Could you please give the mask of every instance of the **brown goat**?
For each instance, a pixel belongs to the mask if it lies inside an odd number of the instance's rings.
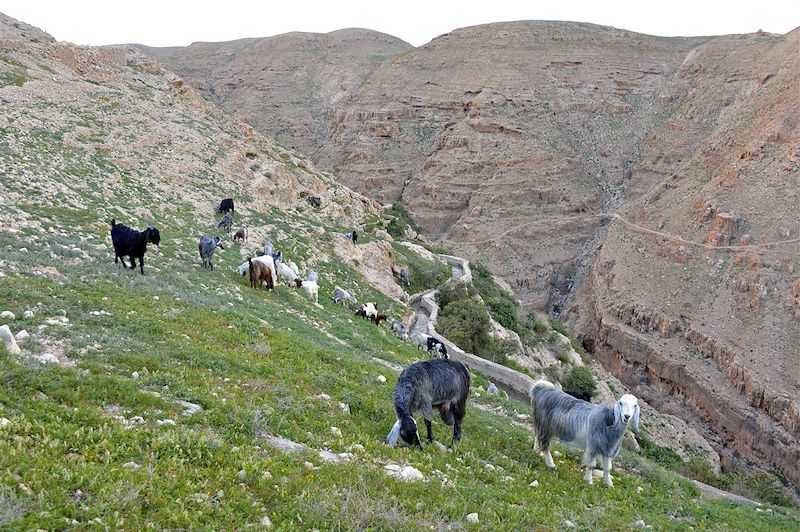
[[[373,322],[375,325],[379,325],[381,321],[385,321],[387,320],[387,316],[383,314],[377,314],[377,315],[371,318],[370,318]]]
[[[271,270],[266,264],[258,260],[253,262],[251,257],[248,258],[250,277],[250,286],[255,289],[259,287],[262,281],[266,283],[268,290],[272,291],[274,288],[274,282]]]
[[[242,225],[236,232],[233,237],[233,241],[236,242],[238,239],[240,242],[244,242],[247,240],[248,232],[246,225]]]

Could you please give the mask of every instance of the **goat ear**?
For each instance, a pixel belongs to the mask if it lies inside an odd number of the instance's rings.
[[[633,431],[638,437],[639,433],[639,424],[640,408],[638,404],[635,407],[633,417]]]
[[[393,426],[386,440],[386,444],[391,446],[395,446],[398,440],[400,432],[400,428],[401,424],[399,418]]]
[[[614,425],[618,425],[620,423],[622,406],[621,401],[617,401],[614,406]]]

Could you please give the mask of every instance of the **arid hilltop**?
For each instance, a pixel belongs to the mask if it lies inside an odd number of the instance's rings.
[[[227,43],[198,43],[186,48],[147,49],[221,107],[304,152],[347,185],[384,202],[401,200],[424,231],[472,259],[481,259],[507,281],[527,307],[560,312],[610,370],[654,403],[702,428],[724,458],[742,457],[769,465],[797,483],[800,427],[800,283],[798,202],[800,95],[799,29],[783,36],[760,33],[719,37],[661,38],[587,24],[560,22],[514,22],[458,29],[418,48],[373,31],[350,30],[323,35],[298,33]]]

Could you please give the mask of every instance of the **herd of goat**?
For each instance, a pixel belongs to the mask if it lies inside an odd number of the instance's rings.
[[[623,395],[612,408],[588,402],[589,397],[563,392],[542,378],[534,383],[530,391],[533,423],[536,435],[536,450],[542,453],[546,467],[556,468],[549,449],[553,439],[584,450],[585,481],[592,485],[592,471],[599,459],[606,485],[612,487],[611,460],[619,454],[623,436],[632,421],[634,434],[639,432],[639,408],[636,397],[630,394]],[[437,410],[442,421],[453,428],[452,440],[454,444],[461,439],[461,425],[465,414],[471,379],[468,366],[459,361],[451,360],[445,345],[438,339],[422,334],[417,339],[418,345],[439,358],[414,363],[401,372],[393,392],[396,421],[385,442],[390,445],[422,446],[414,414],[421,411],[426,425],[426,442],[433,443],[432,425],[433,409]],[[272,241],[266,241],[262,256],[250,257],[236,269],[241,276],[249,274],[251,288],[258,288],[263,285],[272,292],[278,282],[305,289],[318,305],[319,275],[311,270],[303,279],[295,262],[284,260],[282,251],[275,251]],[[127,268],[124,257],[129,257],[133,270],[138,258],[140,271],[144,275],[144,255],[148,243],[160,244],[159,230],[151,226],[140,232],[111,219],[111,234],[116,263],[120,261]],[[356,298],[341,287],[335,287],[331,298],[334,303],[348,305],[357,315],[378,325],[388,317],[379,312],[377,302],[368,302],[359,306]],[[221,237],[203,234],[198,244],[202,267],[213,270],[213,255],[217,248],[224,249]],[[224,215],[217,225],[218,230],[230,232],[233,224],[234,203],[232,197],[221,201],[217,211]],[[392,320],[392,330],[401,339],[408,340],[409,336],[405,326],[400,320]],[[245,242],[249,236],[247,226],[243,224],[233,236],[234,242]],[[402,269],[399,276],[410,287],[410,277],[407,269]],[[352,231],[346,236],[357,245],[358,232]],[[319,198],[314,197],[313,206],[319,207]]]

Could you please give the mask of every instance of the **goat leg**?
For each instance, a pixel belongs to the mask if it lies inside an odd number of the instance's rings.
[[[431,444],[434,441],[432,433],[432,423],[430,419],[424,418],[425,423],[427,432],[427,443]]]
[[[607,487],[613,487],[613,483],[612,478],[610,473],[611,469],[611,457],[603,456],[602,460],[604,475],[604,480]]]
[[[144,275],[143,267],[144,259],[144,255],[143,255],[139,258],[139,262],[141,275]]]
[[[131,256],[130,255],[131,264],[130,269],[135,269],[136,267],[135,261],[135,257]]]

